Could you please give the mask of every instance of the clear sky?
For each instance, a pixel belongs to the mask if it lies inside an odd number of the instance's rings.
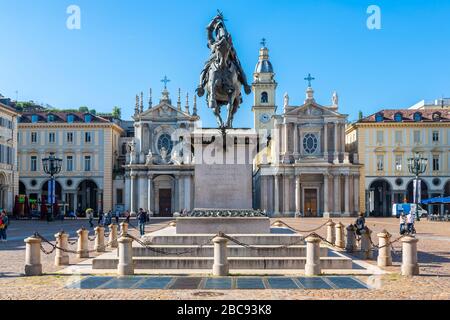
[[[175,104],[178,87],[192,95],[198,83],[199,74],[208,55],[205,27],[216,14],[216,9],[223,11],[241,62],[250,81],[257,61],[261,38],[265,36],[278,83],[277,102],[281,109],[284,92],[289,92],[292,104],[302,104],[307,84],[303,79],[310,72],[316,79],[313,83],[317,103],[330,104],[332,92],[336,90],[340,97],[340,112],[349,114],[349,120],[355,120],[360,109],[366,116],[383,108],[398,108],[407,107],[422,99],[432,99],[450,96],[450,1],[445,0],[379,0],[299,1],[229,0],[225,1],[203,0],[199,1],[107,0],[0,0],[0,93],[15,99],[18,90],[19,100],[31,100],[49,104],[58,108],[75,108],[86,105],[100,112],[109,112],[115,104],[121,107],[124,118],[130,118],[133,111],[136,93],[144,91],[146,100],[149,88],[153,87],[154,103],[158,102],[163,85],[160,81],[166,74],[171,80],[168,86]],[[235,122],[235,126],[251,127],[253,122],[251,110],[252,96],[246,96]],[[72,4],[78,5],[81,10],[81,30],[66,29],[67,7]],[[366,25],[368,5],[377,4],[381,10],[381,30],[369,30]],[[216,124],[202,97],[199,101],[200,114],[206,126]]]

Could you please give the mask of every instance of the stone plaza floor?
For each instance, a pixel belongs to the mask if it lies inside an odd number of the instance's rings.
[[[41,254],[44,274],[39,277],[23,277],[25,249],[23,239],[31,235],[36,231],[50,240],[54,240],[53,235],[63,229],[74,238],[76,234],[76,230],[82,226],[88,227],[87,220],[66,220],[62,222],[22,221],[12,220],[8,232],[9,242],[0,243],[0,299],[57,299],[77,299],[81,300],[102,299],[187,299],[243,299],[247,300],[256,299],[300,299],[304,300],[315,299],[387,299],[391,300],[404,299],[450,299],[450,222],[433,222],[422,220],[416,224],[419,256],[420,276],[405,278],[399,275],[401,256],[397,254],[393,255],[394,266],[385,269],[391,273],[385,275],[367,276],[352,275],[349,279],[355,279],[359,283],[366,285],[369,289],[357,290],[350,288],[338,289],[338,285],[325,289],[301,286],[302,276],[289,273],[286,278],[294,281],[284,280],[276,282],[279,277],[267,275],[254,277],[253,283],[260,282],[264,284],[264,290],[245,288],[245,279],[236,275],[230,278],[232,284],[230,288],[220,289],[220,285],[231,282],[224,280],[210,280],[208,275],[197,276],[200,280],[191,280],[199,284],[195,289],[189,288],[184,289],[164,287],[149,289],[114,286],[114,278],[117,279],[115,274],[106,274],[101,276],[111,276],[108,280],[113,289],[80,289],[69,287],[88,279],[92,275],[66,275],[56,273],[64,268],[54,266],[54,253],[50,255]],[[367,225],[373,232],[372,239],[377,242],[376,233],[384,229],[393,234],[393,238],[398,237],[398,220],[394,218],[367,218]],[[282,220],[294,228],[307,231],[324,223],[327,219],[317,218],[286,218]],[[169,220],[160,220],[154,219],[145,231],[150,232],[166,225]],[[355,219],[345,218],[334,218],[335,222],[340,221],[346,226]],[[288,283],[294,283],[299,289],[281,288]],[[318,279],[328,284],[335,283],[326,276]],[[132,284],[138,285],[146,282],[144,275]],[[82,261],[70,255],[71,263],[74,264]],[[327,230],[323,228],[315,232],[324,236]],[[134,235],[139,233],[130,226],[130,233]],[[401,244],[396,242],[394,246],[397,250],[401,248]],[[243,286],[239,287],[237,279],[242,279]],[[375,265],[377,260],[367,261]],[[150,284],[156,280],[147,280]],[[69,249],[75,249],[75,244]],[[213,288],[215,282],[218,287]],[[133,226],[137,223],[132,221]],[[156,277],[146,277],[151,279]]]

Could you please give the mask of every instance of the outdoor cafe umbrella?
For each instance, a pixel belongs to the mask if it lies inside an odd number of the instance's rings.
[[[450,197],[435,197],[433,198],[427,199],[422,201],[423,204],[439,204],[450,203]]]

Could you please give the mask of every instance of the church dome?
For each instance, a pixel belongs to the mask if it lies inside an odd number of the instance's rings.
[[[257,64],[255,69],[255,73],[273,73],[273,67],[270,61],[269,62],[268,48],[264,47],[260,49],[260,53],[259,60]]]

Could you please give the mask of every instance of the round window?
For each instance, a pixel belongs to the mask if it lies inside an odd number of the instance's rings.
[[[403,183],[403,179],[399,178],[398,177],[395,181],[395,183],[397,186],[401,186]]]
[[[434,178],[432,181],[433,185],[437,186],[440,185],[440,179],[438,178]]]
[[[166,148],[165,149],[169,155],[170,154],[172,150],[173,146],[173,142],[170,135],[168,134],[163,134],[159,137],[158,141],[158,145],[157,146],[159,151],[161,152],[162,148]]]
[[[37,185],[37,181],[36,180],[32,180],[31,182],[31,186],[33,186],[33,187]]]
[[[307,133],[304,137],[303,142],[303,148],[306,154],[313,154],[317,151],[318,145],[318,140],[315,134],[311,133]]]
[[[68,181],[67,179],[66,185],[68,186],[72,186],[73,182],[70,178]]]

